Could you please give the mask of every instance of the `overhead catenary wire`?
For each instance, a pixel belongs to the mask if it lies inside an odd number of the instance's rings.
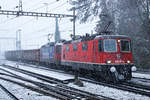
[[[66,2],[62,4],[53,8],[55,10],[65,5],[66,3]],[[31,22],[31,20],[34,20],[32,19],[31,19],[27,21],[21,25],[19,25],[19,27]],[[43,30],[41,29],[36,32],[41,32],[46,29],[48,28],[44,28]],[[40,9],[42,8],[36,8],[38,9],[36,10]],[[46,6],[41,7],[43,8],[44,7]],[[15,16],[14,20],[16,18]],[[32,33],[34,33],[33,31]],[[54,1],[54,3],[55,3],[55,2]],[[51,4],[50,3],[50,5],[51,5]],[[35,10],[35,9],[34,8],[34,10]],[[12,20],[13,20],[13,19],[12,18]],[[17,27],[18,27],[18,26],[17,25]]]
[[[14,19],[18,17],[16,16],[14,17],[13,17],[3,21],[1,21],[1,24],[6,23],[6,22],[14,20]]]
[[[45,33],[43,31],[50,31],[48,30],[50,28],[50,26],[45,27],[34,31],[36,31],[30,32],[30,34],[34,34],[34,33]],[[27,42],[28,40],[34,39],[34,38],[42,38],[48,35],[47,34],[46,35],[41,35],[39,36],[39,35],[38,36],[37,35],[36,36],[35,35],[34,36],[30,36],[30,38],[26,39]],[[60,29],[60,32],[67,32],[70,31],[70,30],[66,30],[66,27],[65,30],[64,29]],[[67,29],[70,29],[71,27],[70,28],[67,28]],[[66,23],[67,24],[67,23]],[[71,30],[72,31],[72,30]]]
[[[30,11],[32,11],[40,9],[45,7],[45,5],[41,6],[40,7],[29,10]],[[6,20],[0,23],[5,23],[18,17],[13,17],[15,18],[10,18],[10,20]],[[57,2],[55,1],[48,3],[48,7],[49,6],[53,4]],[[40,0],[39,4],[41,2]]]
[[[23,40],[28,42],[29,41],[33,41],[33,39],[37,39],[35,40],[43,38],[47,38],[48,35],[46,34],[43,35],[33,36],[27,39],[25,39]]]
[[[68,1],[54,8],[51,9],[55,9],[55,10],[60,7],[66,4]],[[44,4],[43,6],[33,9],[32,9],[29,11],[36,10],[40,9],[46,6]],[[48,3],[48,7],[49,6],[53,4],[57,2],[55,1]],[[42,1],[38,2],[39,3]],[[3,21],[6,22],[8,21]]]
[[[31,1],[34,1],[32,0],[24,2],[23,1],[23,5],[26,5],[30,3],[31,5]],[[34,4],[31,6],[33,7],[40,3],[41,1],[41,0],[35,4],[35,1]]]
[[[32,11],[40,9],[45,7],[45,4],[44,6],[40,6],[40,7],[29,10],[30,11]],[[20,26],[27,24],[28,22],[32,22],[30,21],[34,19],[31,19],[27,21],[21,25]],[[49,6],[53,4],[57,2],[55,1],[48,3],[48,7]],[[42,1],[38,2],[39,3]]]
[[[66,2],[64,2],[64,3],[51,9],[47,12],[54,11],[59,8],[65,5],[66,4],[68,3]]]
[[[50,27],[48,26],[46,27],[45,27],[41,29],[31,32],[30,34],[37,33],[40,33],[40,32],[45,33],[41,31],[48,29]],[[37,36],[38,35],[36,34],[36,37],[35,35],[33,36],[29,36],[31,37],[25,40],[30,40],[34,38],[45,36],[47,36],[45,34],[43,35]]]
[[[42,6],[32,9],[28,10],[31,11],[32,11],[40,9],[45,7],[45,5],[42,5]],[[56,1],[52,1],[54,2],[47,3],[47,7],[48,6],[52,5],[56,3]],[[41,1],[40,0],[40,2],[41,2]],[[44,2],[43,1],[43,3],[44,3]]]

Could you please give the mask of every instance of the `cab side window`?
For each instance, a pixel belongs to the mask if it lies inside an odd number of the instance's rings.
[[[75,44],[77,43],[73,44],[73,51],[77,51],[77,44]]]
[[[82,43],[82,51],[87,51],[88,48],[88,44],[86,43]]]
[[[60,54],[61,52],[61,46],[56,46],[56,53]]]
[[[67,45],[66,48],[66,52],[69,52],[69,45]]]
[[[98,48],[99,52],[102,52],[103,50],[103,40],[98,40]]]

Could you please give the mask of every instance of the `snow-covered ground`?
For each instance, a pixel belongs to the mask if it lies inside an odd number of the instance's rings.
[[[52,97],[46,96],[45,96],[36,92],[30,90],[15,84],[5,81],[4,81],[0,79],[0,84],[1,84],[11,92],[14,94],[15,94],[15,96],[21,100],[59,100]],[[37,79],[21,73],[10,70],[6,68],[4,68],[0,66],[0,68],[4,69],[11,72],[23,77],[27,78],[31,80],[32,80],[39,82],[43,82],[41,81],[40,81]],[[1,95],[0,100],[13,100],[4,92],[2,91],[4,90],[0,90],[1,93],[0,93],[2,96]],[[15,79],[5,76],[5,78],[7,78],[15,80],[19,81],[16,79]],[[9,74],[5,72],[3,72],[5,71],[0,70],[1,73],[4,73]],[[1,74],[0,76],[1,78]],[[21,80],[20,82],[22,82]],[[28,84],[27,82],[26,84]]]
[[[25,75],[27,74],[23,74],[19,72],[18,72],[5,68],[1,66],[0,67],[0,74],[1,73],[3,73],[11,75],[11,74],[8,73],[3,71],[4,70],[1,70],[2,69],[3,69],[10,72],[19,76],[21,76],[27,79],[36,81],[37,82],[44,82],[39,80],[38,79],[31,76]],[[20,82],[24,82],[24,81],[17,79],[11,77],[11,79],[9,76],[5,76],[5,78],[10,78],[8,79],[14,80],[18,82],[19,81]],[[28,83],[28,84],[33,85],[33,84]],[[0,75],[3,76],[4,78],[4,75]],[[27,82],[26,83],[27,85]],[[45,83],[46,83],[46,82],[45,81]]]
[[[130,80],[135,83],[145,85],[150,86],[150,80],[139,79],[133,78],[134,79]],[[134,77],[141,78],[150,79],[150,74],[146,73],[148,74],[134,72],[133,74],[132,72],[132,76]]]
[[[145,86],[149,86],[150,88],[150,80],[137,79],[133,78],[131,81],[137,84],[140,84]]]
[[[53,77],[58,79],[63,80],[73,79],[75,77],[72,75],[66,74],[52,71],[48,70],[39,69],[31,67],[24,65],[19,65],[18,68],[21,69],[29,71],[33,71],[35,73],[41,74],[47,76]],[[7,63],[7,65],[11,65],[12,67],[12,65],[16,66],[16,63],[10,61],[8,61],[4,63]],[[8,62],[9,62],[9,63],[8,64]],[[43,71],[44,71],[44,72],[43,73]]]
[[[107,87],[105,86],[92,84],[87,82],[84,82],[84,87],[79,87],[71,83],[70,82],[69,86],[74,87],[81,90],[90,92],[98,95],[102,95],[108,97],[119,100],[150,100],[150,97],[148,97],[136,94],[129,92],[116,89]]]
[[[75,88],[90,92],[96,94],[105,96],[119,100],[150,100],[150,97],[148,97],[137,94],[129,92],[116,89],[100,85],[98,85],[86,82],[82,82],[84,83],[84,87],[79,87],[73,84],[74,83],[69,83],[68,86],[75,87]],[[11,83],[0,80],[0,84],[3,83],[3,85],[4,85],[10,89],[15,93],[17,97],[22,98],[24,99],[22,100],[56,100],[53,98],[44,96],[35,92],[29,90],[13,84]],[[25,70],[31,71],[48,76],[54,77],[60,79],[64,80],[67,79],[71,79],[74,77],[71,75],[66,74],[50,71],[46,71],[48,70],[34,68],[28,67],[22,66],[24,65],[19,65],[19,68],[21,68]],[[4,61],[2,62],[5,63],[9,63],[11,65],[15,64],[14,62]],[[37,80],[35,79],[33,78],[33,80]],[[21,75],[20,73],[19,75]],[[146,74],[145,76],[147,76]]]
[[[18,98],[21,100],[59,100],[54,98],[53,97],[45,96],[36,92],[30,90],[15,84],[8,82],[4,81],[0,79],[0,84],[1,84],[6,88]],[[4,92],[1,90],[0,91],[0,100],[12,100],[12,98],[8,97],[8,95]]]
[[[150,74],[146,74],[138,73],[133,73],[131,74],[135,77],[138,77],[143,78],[150,79]]]
[[[0,87],[0,100],[11,100],[11,96],[10,98]]]

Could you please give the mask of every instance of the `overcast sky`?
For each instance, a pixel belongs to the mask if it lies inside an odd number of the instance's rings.
[[[22,49],[27,49],[40,48],[41,46],[42,45],[47,43],[47,34],[51,33],[51,34],[55,33],[55,20],[54,18],[26,17],[21,16],[19,17],[13,16],[7,15],[9,16],[4,15],[0,15],[0,37],[15,37],[16,35],[16,31],[19,29],[23,30],[21,31]],[[57,3],[56,0],[22,0],[23,4],[23,11],[45,12],[48,11],[49,13],[64,14],[72,14],[72,12],[68,11],[71,6],[67,1],[68,0],[59,0]],[[61,38],[64,39],[70,39],[70,34],[72,34],[72,22],[69,20],[72,18],[61,18],[63,19],[59,19],[59,29],[61,33]],[[80,34],[81,35],[87,33],[91,33],[91,29],[92,31],[95,26],[95,22],[97,21],[93,21],[86,24],[79,24],[79,22],[76,23],[76,34]],[[15,7],[19,5],[19,0],[0,0],[0,5],[3,11],[4,10],[19,10]],[[1,38],[0,43],[0,51],[7,49],[5,50],[15,49],[15,41],[11,40],[2,40]],[[53,39],[53,37],[51,41],[55,41]],[[45,5],[48,3],[48,6]]]

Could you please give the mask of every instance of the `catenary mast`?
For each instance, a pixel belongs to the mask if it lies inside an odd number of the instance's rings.
[[[58,18],[56,16],[56,23],[55,36],[55,43],[59,41],[60,41],[60,33],[58,23]]]

